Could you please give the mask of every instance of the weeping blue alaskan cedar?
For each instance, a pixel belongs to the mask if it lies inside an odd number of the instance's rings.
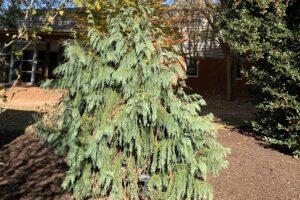
[[[131,199],[143,199],[139,177],[144,174],[150,176],[147,186],[147,199],[212,199],[212,187],[207,181],[207,174],[216,173],[227,166],[227,161],[223,158],[229,151],[216,142],[216,131],[213,124],[211,115],[204,116],[200,114],[200,107],[206,103],[198,94],[189,95],[185,93],[184,73],[180,64],[178,55],[163,45],[163,36],[161,29],[154,27],[151,20],[154,14],[153,10],[145,2],[115,10],[108,10],[107,27],[108,33],[101,37],[95,28],[91,25],[87,41],[74,40],[67,45],[65,52],[66,62],[55,71],[62,77],[51,84],[55,87],[67,90],[67,94],[58,106],[55,113],[41,120],[36,127],[39,134],[47,143],[54,147],[59,155],[64,155],[69,168],[64,181],[63,187],[72,191],[76,199],[84,199],[91,198],[116,200]],[[89,23],[93,24],[95,20],[90,12],[88,18]]]

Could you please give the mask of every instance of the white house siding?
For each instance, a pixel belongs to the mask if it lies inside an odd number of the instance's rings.
[[[180,52],[188,57],[210,58],[219,59],[224,59],[224,55],[216,37],[212,33],[211,28],[208,23],[206,19],[196,10],[192,9],[174,8],[170,13],[170,17],[176,17],[182,19],[178,25],[179,30],[183,35],[186,41],[179,46]]]

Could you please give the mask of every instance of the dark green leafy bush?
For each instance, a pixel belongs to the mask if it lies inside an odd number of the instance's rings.
[[[228,0],[226,5],[227,9],[223,10],[221,21],[219,25],[222,30],[220,35],[230,46],[234,50],[253,64],[252,68],[246,71],[247,78],[252,85],[252,89],[258,109],[257,120],[252,124],[255,131],[263,136],[270,143],[285,146],[292,150],[296,157],[300,155],[300,54],[299,15],[299,2],[294,1],[254,0],[244,0],[238,1]]]

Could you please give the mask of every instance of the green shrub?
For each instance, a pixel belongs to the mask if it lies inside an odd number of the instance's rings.
[[[88,35],[88,41],[72,41],[65,50],[66,63],[60,66],[55,72],[62,77],[52,84],[59,88],[68,90],[68,94],[62,101],[54,114],[43,120],[36,127],[39,134],[44,140],[55,148],[58,154],[65,155],[69,169],[64,180],[63,187],[71,190],[77,199],[83,199],[93,197],[107,198],[115,200],[132,199],[139,199],[141,192],[141,186],[139,182],[140,175],[150,175],[147,190],[147,194],[150,199],[191,199],[212,198],[212,187],[207,181],[207,173],[216,173],[228,164],[223,158],[229,151],[216,142],[216,133],[212,120],[212,116],[199,116],[200,106],[204,104],[204,100],[198,95],[188,95],[183,91],[184,81],[175,86],[172,82],[176,77],[180,79],[184,77],[182,70],[177,61],[178,56],[170,51],[163,44],[163,34],[160,29],[152,25],[153,9],[141,3],[134,6],[116,9],[112,7],[108,10],[107,27],[108,32],[101,37],[94,27],[90,28]],[[90,13],[88,19],[90,23],[94,23],[93,17]]]
[[[222,30],[219,35],[230,45],[230,47],[242,56],[252,62],[254,66],[246,72],[249,83],[252,84],[252,91],[256,101],[258,110],[256,121],[252,123],[255,131],[263,136],[269,143],[282,145],[287,147],[293,151],[296,157],[300,155],[300,72],[300,60],[299,55],[300,49],[299,24],[299,20],[295,20],[295,16],[299,16],[299,12],[295,8],[300,5],[291,1],[255,0],[244,0],[238,1],[228,0],[227,7],[221,14],[221,21],[219,25]]]

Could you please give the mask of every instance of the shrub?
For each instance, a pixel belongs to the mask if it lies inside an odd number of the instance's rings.
[[[249,81],[253,86],[252,90],[258,107],[257,120],[252,123],[254,131],[262,135],[269,143],[282,145],[288,147],[293,152],[296,157],[300,155],[300,99],[299,95],[300,87],[300,72],[299,55],[300,49],[299,24],[299,20],[295,20],[297,9],[291,9],[299,6],[291,1],[255,0],[230,1],[227,1],[227,8],[222,12],[220,26],[222,30],[220,34],[230,46],[234,50],[254,64],[252,68],[246,72],[247,77]]]

